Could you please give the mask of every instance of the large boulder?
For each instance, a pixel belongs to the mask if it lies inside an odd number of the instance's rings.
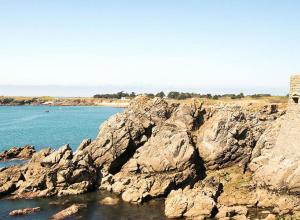
[[[193,188],[187,187],[185,189],[181,189],[172,191],[168,196],[165,201],[165,213],[167,217],[172,218],[176,218],[183,217],[201,219],[210,218],[215,216],[217,210],[216,201],[222,189],[222,185],[214,178],[210,178],[202,182],[197,183]]]

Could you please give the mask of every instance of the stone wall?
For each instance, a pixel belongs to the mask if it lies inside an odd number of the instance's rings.
[[[299,98],[298,103],[295,103],[295,100],[292,99],[297,97],[300,98],[300,75],[292,75],[290,79],[290,84],[289,105],[289,109],[293,109],[293,107],[297,104],[300,109],[300,100]]]

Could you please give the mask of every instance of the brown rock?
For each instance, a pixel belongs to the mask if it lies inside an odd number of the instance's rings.
[[[274,214],[270,214],[263,220],[276,220],[276,216]]]
[[[214,217],[214,211],[216,208],[216,201],[221,185],[214,179],[210,179],[196,185],[192,190],[188,187],[183,190],[181,189],[174,191],[169,194],[165,201],[165,215],[170,218],[177,218],[182,217],[202,219],[207,218]]]
[[[87,205],[83,204],[73,204],[73,205],[57,213],[50,218],[53,220],[61,220],[71,216],[77,213],[82,209],[87,207]]]
[[[239,106],[227,106],[222,108],[216,108],[212,116],[202,125],[197,133],[197,145],[199,152],[205,163],[206,169],[218,169],[231,166],[238,163],[245,165],[248,163],[251,157],[252,151],[258,141],[264,132],[274,121],[278,117],[278,113],[274,112],[271,116],[267,113],[253,110],[250,108]],[[264,114],[267,118],[265,121],[261,121],[257,118]]]
[[[234,206],[230,207],[222,206],[223,207],[219,207],[218,211],[218,215],[217,213],[216,218],[223,218],[227,217],[231,218],[239,216],[246,216],[248,213],[248,209],[246,207],[242,206]]]
[[[50,196],[59,195],[57,196],[71,195],[75,195],[83,193],[93,189],[95,186],[97,174],[93,162],[88,154],[83,154],[83,151],[78,151],[73,157],[73,152],[67,144],[56,151],[52,151],[51,149],[45,149],[33,155],[32,159],[26,164],[21,166],[9,168],[1,172],[0,173],[0,179],[3,179],[3,185],[0,181],[0,194],[5,194],[12,193],[14,198],[26,198]],[[7,174],[14,171],[15,175],[19,173],[18,177],[13,179]]]
[[[28,208],[16,210],[11,211],[9,214],[11,216],[16,216],[27,215],[35,213],[40,211],[41,210],[40,207],[37,207],[33,208]]]
[[[34,147],[26,145],[27,146],[21,147],[12,147],[12,148],[1,153],[0,154],[0,161],[5,161],[15,159],[30,159],[35,152],[36,152]]]

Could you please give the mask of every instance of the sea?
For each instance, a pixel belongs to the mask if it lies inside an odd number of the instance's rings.
[[[15,146],[20,147],[26,145],[30,145],[35,146],[36,150],[39,150],[46,147],[51,147],[56,149],[65,144],[69,144],[73,150],[76,150],[81,141],[86,138],[94,139],[98,133],[100,125],[111,116],[119,112],[123,112],[123,108],[74,106],[0,106],[0,152]]]
[[[56,149],[65,144],[69,144],[74,151],[83,139],[89,138],[94,139],[97,135],[99,131],[99,126],[110,117],[115,114],[125,110],[121,108],[103,107],[60,106],[0,106],[0,152],[8,149],[13,146],[19,146],[30,145],[35,146],[37,151],[45,147],[50,147]],[[126,203],[120,201],[116,206],[109,206],[101,205],[100,201],[107,196],[116,196],[104,191],[87,193],[83,195],[71,196],[60,198],[44,198],[25,200],[12,200],[0,199],[0,219],[41,220],[51,219],[52,215],[62,210],[75,203],[82,203],[87,205],[87,207],[74,216],[67,219],[98,220],[118,220],[143,219],[147,220],[166,219],[163,214],[164,204],[163,199],[154,200],[139,206]],[[31,207],[40,207],[41,211],[37,213],[26,216],[10,217],[9,212],[16,209],[30,208]],[[21,163],[24,161],[12,161],[8,163],[0,163],[0,167],[13,165],[17,163]]]

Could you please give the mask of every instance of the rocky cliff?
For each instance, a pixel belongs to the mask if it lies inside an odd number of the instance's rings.
[[[133,100],[125,111],[112,117],[101,126],[97,138],[92,141],[86,140],[80,145],[74,154],[67,144],[55,152],[48,149],[35,153],[33,157],[27,164],[3,169],[0,173],[0,194],[15,198],[28,197],[78,194],[97,189],[108,190],[120,195],[124,201],[135,203],[142,203],[157,197],[165,197],[165,214],[169,217],[182,217],[203,219],[215,217],[221,219],[227,219],[232,218],[241,219],[249,217],[248,212],[252,208],[265,208],[278,215],[292,215],[297,216],[300,209],[300,203],[297,195],[299,191],[297,177],[299,153],[285,154],[284,162],[296,165],[286,166],[272,162],[280,153],[280,149],[275,150],[275,144],[281,127],[285,120],[285,111],[279,111],[275,105],[258,106],[254,105],[240,106],[229,105],[219,106],[206,106],[195,100],[188,104],[171,104],[160,98],[150,99],[141,96]],[[285,174],[280,176],[280,184],[272,184],[278,170]],[[292,175],[292,187],[288,184]]]

